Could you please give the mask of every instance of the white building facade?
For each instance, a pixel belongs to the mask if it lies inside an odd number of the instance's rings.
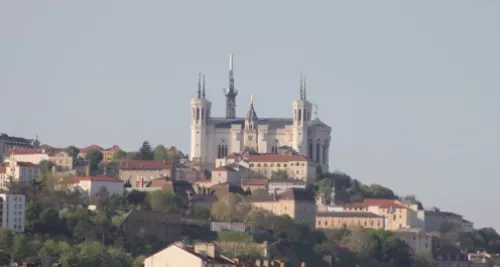
[[[204,77],[199,79],[197,97],[191,99],[191,142],[190,159],[213,167],[216,159],[225,157],[234,153],[239,153],[245,149],[260,153],[277,153],[279,147],[287,146],[292,148],[299,154],[306,156],[320,165],[323,171],[329,171],[329,152],[331,136],[331,127],[322,122],[317,118],[312,119],[312,110],[313,104],[307,99],[306,82],[301,77],[300,90],[300,98],[292,102],[289,118],[258,118],[252,96],[246,117],[237,117],[235,113],[236,99],[237,92],[234,86],[232,55],[230,58],[229,87],[226,91],[226,117],[213,117],[211,113],[212,104],[206,97]]]
[[[41,171],[39,166],[30,162],[23,162],[12,160],[11,159],[8,163],[4,163],[0,168],[0,189],[7,189],[12,181],[24,185],[31,185],[35,181],[39,179]]]
[[[97,176],[95,177],[78,177],[73,180],[73,184],[72,189],[80,192],[84,196],[90,198],[88,199],[95,197],[101,190],[101,188],[105,188],[110,195],[118,195],[123,194],[125,190],[124,186],[124,182],[120,179],[115,177]]]
[[[1,227],[10,229],[14,232],[24,232],[25,220],[25,205],[26,203],[25,196],[20,194],[16,194],[0,193],[0,222],[2,223]]]

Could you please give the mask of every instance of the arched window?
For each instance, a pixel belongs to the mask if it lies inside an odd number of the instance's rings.
[[[200,118],[200,110],[197,106],[196,111],[196,120],[199,120]]]
[[[205,110],[203,107],[201,110],[201,119],[204,120],[205,114]]]
[[[302,111],[303,110],[299,109],[298,114],[298,121],[302,121]]]
[[[227,145],[221,144],[219,146],[218,144],[217,151],[217,158],[223,158],[227,156],[228,154],[228,150]]]

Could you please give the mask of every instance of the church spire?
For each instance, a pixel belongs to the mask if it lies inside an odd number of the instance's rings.
[[[231,52],[229,59],[229,87],[224,90],[224,91],[226,98],[226,118],[230,118],[232,119],[236,117],[236,97],[238,93],[234,86],[234,81],[233,60],[233,55]]]
[[[201,97],[201,73],[199,73],[198,82],[197,97],[199,100]]]
[[[303,87],[302,85],[303,91],[303,99],[301,100],[307,101],[307,92],[306,88],[307,78],[306,74],[304,74],[303,83]]]
[[[299,88],[300,100],[304,100],[303,82],[303,75],[301,72],[300,79],[300,84]]]
[[[206,97],[205,82],[205,74],[203,74],[202,83],[202,98],[205,99]]]

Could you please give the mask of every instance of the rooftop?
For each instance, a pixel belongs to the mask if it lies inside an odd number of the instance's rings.
[[[370,212],[318,212],[315,217],[332,217],[351,218],[382,218],[384,217]]]
[[[282,162],[301,161],[305,162],[309,161],[307,157],[299,155],[290,155],[268,154],[259,154],[243,156],[239,154],[232,154],[227,156],[228,159],[236,159],[242,157],[249,159],[252,162]]]
[[[73,178],[73,183],[78,183],[82,181],[101,182],[113,182],[122,183],[124,182],[120,179],[115,177],[101,176],[96,176],[92,177],[88,176],[90,177],[77,177]]]

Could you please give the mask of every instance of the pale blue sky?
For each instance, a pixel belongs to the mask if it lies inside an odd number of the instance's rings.
[[[155,144],[175,145],[189,152],[189,98],[195,95],[198,71],[206,72],[208,96],[213,102],[213,115],[223,115],[224,99],[221,89],[227,85],[228,53],[234,52],[236,85],[240,92],[237,111],[240,116],[247,110],[250,93],[255,95],[256,110],[259,116],[291,116],[291,101],[297,98],[300,72],[308,73],[309,99],[319,106],[320,119],[332,126],[331,167],[348,173],[365,183],[379,183],[394,189],[398,194],[415,193],[425,206],[436,206],[463,214],[479,226],[490,225],[500,228],[498,208],[500,145],[500,79],[500,1],[443,0],[439,1],[216,1],[0,1],[0,83],[3,117],[0,131],[27,137],[39,134],[42,142],[58,146],[99,144],[103,146],[119,145],[126,149],[137,149],[145,138]]]

